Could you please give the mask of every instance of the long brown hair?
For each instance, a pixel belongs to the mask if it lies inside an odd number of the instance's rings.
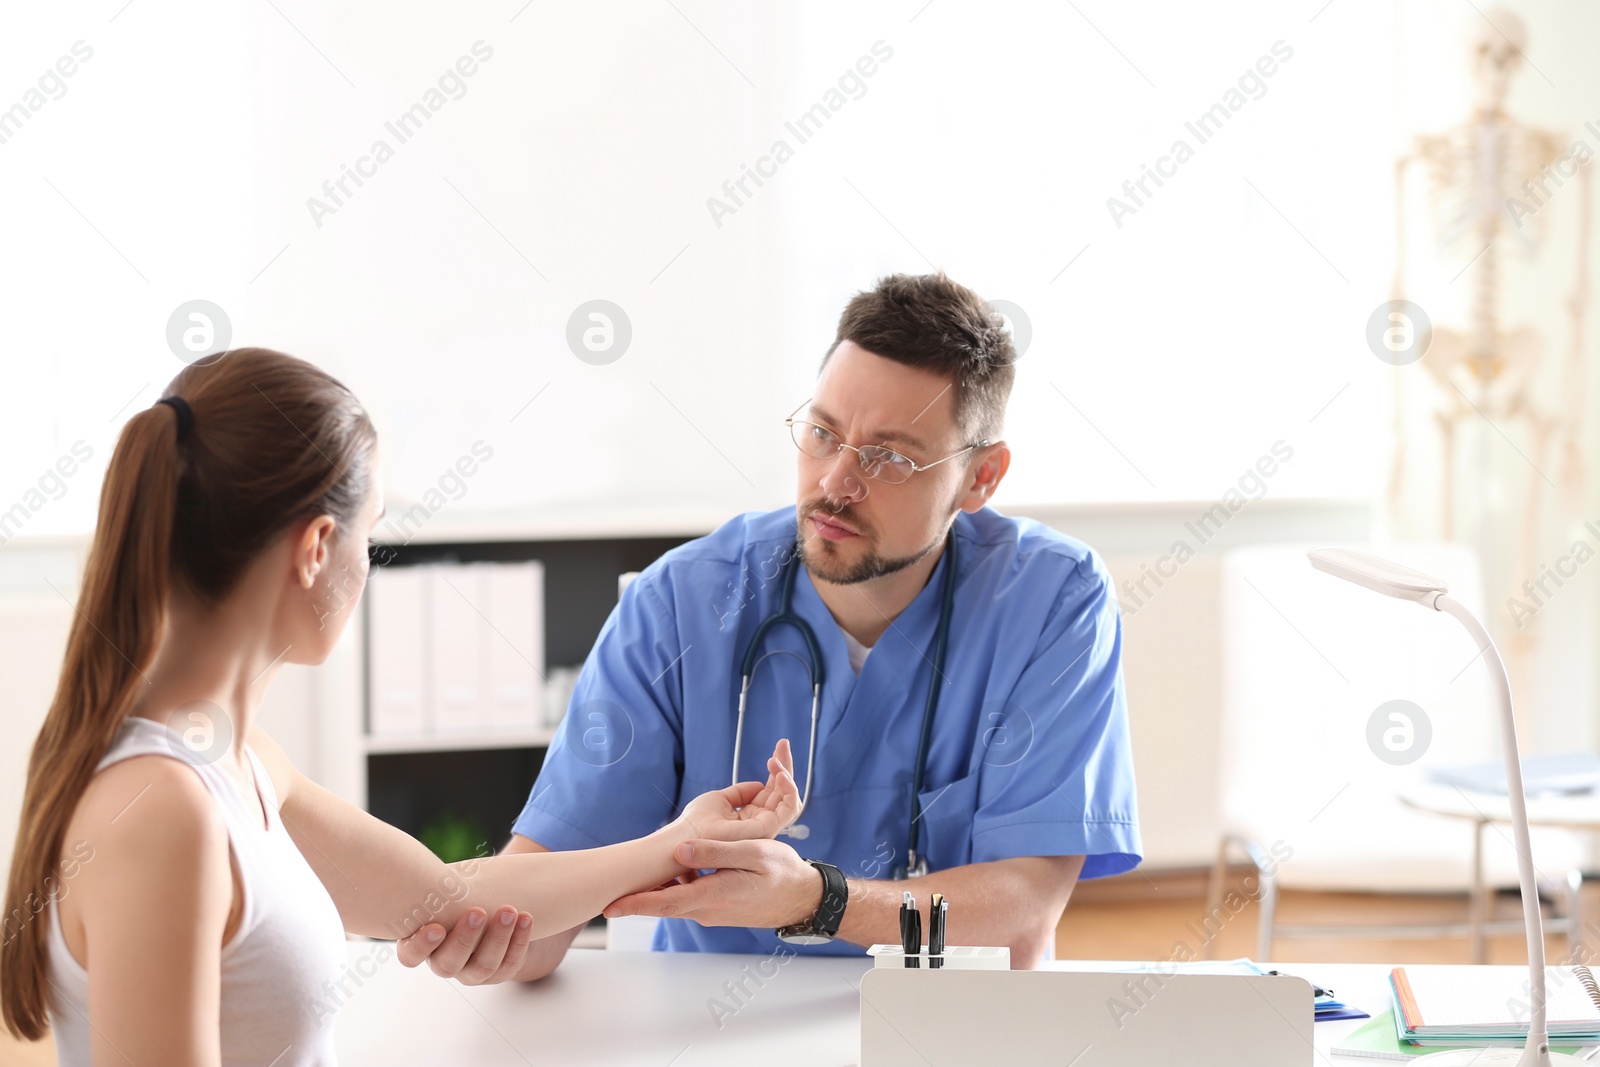
[[[348,531],[370,489],[375,430],[355,396],[336,379],[304,361],[267,349],[240,349],[190,366],[173,379],[164,395],[185,400],[194,420],[185,428],[177,407],[161,402],[132,416],[121,432],[104,478],[97,519],[55,696],[32,750],[20,824],[0,927],[0,1017],[16,1036],[36,1041],[48,1031],[46,910],[61,889],[56,870],[67,827],[79,800],[134,703],[137,682],[159,651],[171,591],[177,584],[206,604],[216,604],[234,587],[252,561],[280,534],[300,519],[327,513]]]

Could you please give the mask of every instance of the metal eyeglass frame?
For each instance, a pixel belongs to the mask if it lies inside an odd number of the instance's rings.
[[[810,402],[809,398],[785,419],[785,424],[791,431],[792,440],[795,425],[813,427],[831,435],[837,440],[838,448],[829,456],[815,456],[801,447],[799,440],[795,440],[796,448],[809,458],[831,460],[846,448],[856,453],[858,465],[867,477],[891,484],[903,484],[915,473],[922,472],[986,446],[992,443],[989,439],[983,439],[943,458],[924,465],[919,465],[908,456],[884,445],[853,446],[826,427],[808,420],[797,419],[795,415]],[[876,473],[870,473],[867,458],[864,454],[866,450],[874,450],[902,460],[910,466],[910,472],[902,480],[892,481],[881,476],[890,460],[881,460]]]

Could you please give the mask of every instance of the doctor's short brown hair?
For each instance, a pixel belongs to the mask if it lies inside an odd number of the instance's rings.
[[[857,293],[847,304],[839,320],[836,337],[822,361],[824,367],[839,343],[847,340],[876,355],[903,364],[930,370],[950,378],[955,389],[956,421],[968,443],[999,438],[1014,377],[1016,353],[1002,316],[975,292],[941,273],[917,275],[895,274],[881,278],[874,289]]]

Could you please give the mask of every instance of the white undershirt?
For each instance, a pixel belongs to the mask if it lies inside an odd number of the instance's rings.
[[[866,658],[871,651],[873,646],[865,646],[846,631],[843,631],[847,647],[849,662],[854,673],[859,676]]]

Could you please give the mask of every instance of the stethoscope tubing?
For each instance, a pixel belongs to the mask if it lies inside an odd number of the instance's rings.
[[[797,819],[805,812],[813,783],[824,671],[819,642],[811,626],[792,609],[792,595],[800,564],[798,550],[786,564],[778,611],[764,619],[753,633],[742,660],[731,781],[737,784],[749,690],[756,668],[770,655],[785,653],[801,658],[799,653],[781,649],[758,656],[762,640],[776,626],[789,625],[799,633],[808,650],[805,662],[813,691],[805,786]],[[906,865],[895,867],[895,878],[926,872],[926,863],[919,853],[921,809],[920,798],[931,746],[932,730],[947,658],[949,627],[953,609],[956,568],[956,540],[952,526],[947,536],[947,568],[942,587],[941,611],[936,627],[933,672],[926,699],[914,773]]]

